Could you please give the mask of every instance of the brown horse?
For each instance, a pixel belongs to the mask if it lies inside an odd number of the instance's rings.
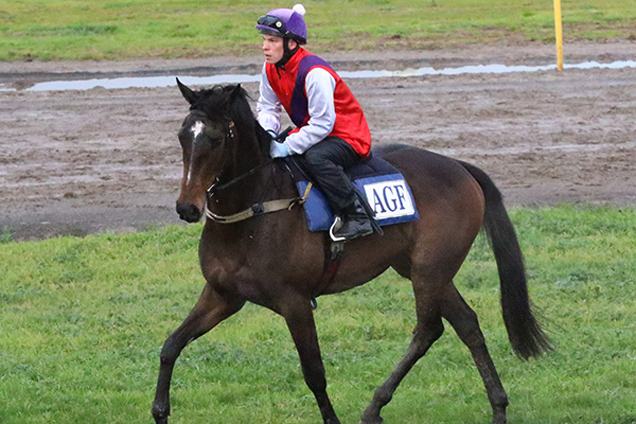
[[[367,283],[391,267],[410,280],[415,294],[417,322],[411,344],[401,362],[382,386],[377,389],[370,404],[362,416],[362,424],[381,423],[380,411],[391,399],[397,387],[416,362],[444,332],[442,318],[449,322],[470,351],[485,385],[493,411],[493,423],[505,423],[508,400],[486,346],[476,315],[454,287],[453,280],[483,225],[493,248],[499,272],[503,316],[513,350],[522,358],[537,356],[551,348],[531,311],[522,256],[515,232],[503,205],[500,193],[486,174],[474,166],[420,149],[407,146],[394,146],[374,151],[401,171],[409,182],[420,217],[418,221],[385,227],[384,234],[374,234],[347,243],[345,255],[335,276],[326,287],[321,282],[327,263],[329,240],[325,233],[308,232],[301,206],[272,213],[259,213],[252,205],[275,199],[297,197],[296,187],[281,160],[271,160],[268,155],[270,138],[255,120],[245,92],[240,86],[215,87],[209,90],[194,91],[178,82],[179,88],[191,107],[179,133],[183,154],[184,172],[176,210],[183,220],[196,223],[209,210],[200,241],[199,254],[202,271],[207,282],[199,299],[184,322],[165,342],[160,357],[161,365],[152,413],[157,423],[166,423],[170,412],[169,389],[175,361],[184,347],[251,302],[269,308],[285,319],[299,354],[305,381],[317,400],[324,423],[339,423],[326,391],[325,372],[321,358],[311,302],[318,295],[337,293]],[[208,217],[238,215],[246,219],[231,223],[213,220]],[[217,188],[210,197],[206,190],[213,185]]]

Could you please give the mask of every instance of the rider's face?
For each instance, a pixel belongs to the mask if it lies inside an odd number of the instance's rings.
[[[263,44],[262,48],[267,63],[271,64],[275,64],[279,62],[283,57],[284,53],[284,46],[283,44],[285,40],[281,37],[270,35],[263,35]],[[290,39],[289,44],[290,49],[293,49],[295,46],[295,41],[291,40]]]

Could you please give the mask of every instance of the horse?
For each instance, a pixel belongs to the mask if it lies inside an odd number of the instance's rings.
[[[175,362],[185,346],[240,310],[247,301],[269,308],[285,320],[300,358],[304,380],[316,399],[324,424],[340,424],[326,390],[327,385],[313,314],[312,301],[318,296],[342,292],[367,283],[390,268],[412,282],[417,319],[411,343],[401,361],[389,377],[375,392],[361,419],[362,424],[382,423],[381,410],[391,399],[401,381],[444,331],[443,319],[447,321],[470,351],[485,386],[495,424],[506,423],[507,396],[489,353],[475,313],[464,300],[454,285],[453,280],[481,229],[485,230],[496,260],[500,282],[502,315],[513,351],[522,359],[538,356],[551,349],[548,338],[533,315],[522,254],[515,231],[503,203],[501,193],[487,174],[473,165],[408,145],[393,145],[374,150],[373,154],[382,158],[397,168],[409,182],[420,220],[384,227],[382,235],[377,233],[347,242],[344,255],[336,272],[325,285],[322,281],[329,263],[330,240],[324,232],[309,232],[300,202],[292,201],[278,211],[263,211],[263,203],[298,198],[298,191],[283,160],[269,158],[270,136],[257,122],[251,109],[247,92],[239,85],[216,86],[210,89],[193,90],[177,80],[178,88],[191,107],[178,133],[183,155],[183,174],[176,210],[182,220],[198,223],[206,215],[199,246],[200,267],[206,282],[200,297],[185,320],[166,340],[160,354],[160,367],[152,413],[157,424],[167,424],[170,411],[169,390]]]

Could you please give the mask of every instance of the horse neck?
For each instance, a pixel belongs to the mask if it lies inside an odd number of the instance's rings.
[[[233,142],[229,143],[227,153],[227,165],[223,177],[227,181],[241,176],[264,163],[267,159],[261,152],[256,134],[253,128],[235,121],[234,138]]]
[[[262,167],[269,159],[261,151],[255,130],[248,125],[242,125],[238,122],[235,122],[233,141],[229,143],[226,149],[224,162],[225,162],[224,170],[219,181],[219,185],[229,185],[215,194],[219,207],[236,212],[236,208],[243,208],[252,204],[263,191],[266,184],[265,174],[267,170]],[[253,174],[247,175],[254,170]]]

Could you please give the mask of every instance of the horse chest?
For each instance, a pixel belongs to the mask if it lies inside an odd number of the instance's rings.
[[[203,273],[208,283],[214,287],[222,291],[235,293],[247,300],[252,301],[257,298],[264,296],[265,292],[263,285],[253,267],[249,266],[249,261],[244,257],[236,258],[217,259],[207,264],[203,264]]]

